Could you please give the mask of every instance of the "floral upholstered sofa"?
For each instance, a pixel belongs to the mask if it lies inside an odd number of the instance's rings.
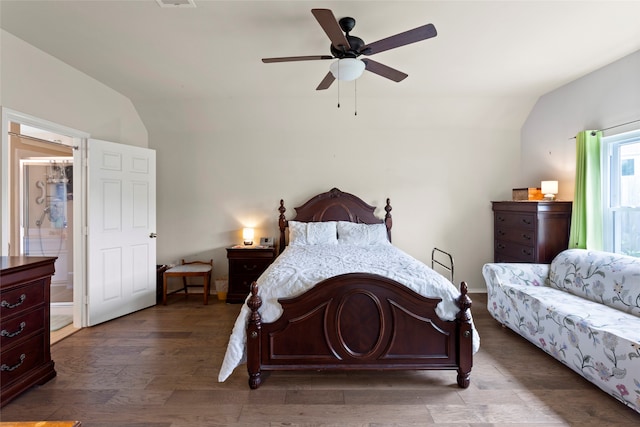
[[[492,316],[502,324],[510,328],[602,389],[640,413],[640,258],[604,252],[576,249],[562,251],[550,264],[489,263],[484,265],[483,271],[488,293],[488,309]]]

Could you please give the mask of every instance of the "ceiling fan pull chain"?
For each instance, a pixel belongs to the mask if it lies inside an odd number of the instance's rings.
[[[358,79],[354,80],[354,116],[357,116],[357,80]]]
[[[338,99],[337,108],[340,108],[340,73],[340,69],[338,66],[338,75],[337,79],[338,87]]]

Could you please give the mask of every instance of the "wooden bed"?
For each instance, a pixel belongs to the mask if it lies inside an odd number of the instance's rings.
[[[278,299],[284,311],[280,318],[271,323],[262,323],[259,309],[262,303],[257,284],[253,283],[247,304],[251,311],[247,328],[247,366],[249,374],[249,386],[254,390],[262,384],[262,371],[289,370],[386,370],[390,369],[457,370],[457,384],[463,388],[469,387],[472,364],[472,338],[471,303],[465,282],[461,283],[457,318],[453,321],[443,321],[436,315],[435,308],[440,299],[425,298],[399,283],[378,275],[362,273],[348,273],[325,280],[303,294],[293,298]],[[375,208],[353,195],[334,188],[328,192],[317,195],[296,209],[295,221],[305,222],[322,221],[346,221],[370,224],[385,223],[391,241],[391,208],[388,198],[385,208],[386,214],[383,221],[374,215]],[[287,224],[283,200],[279,207],[280,251],[284,250]]]

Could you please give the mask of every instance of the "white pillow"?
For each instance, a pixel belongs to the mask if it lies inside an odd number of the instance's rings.
[[[375,224],[365,224],[339,221],[337,225],[338,237],[338,243],[342,244],[363,245],[371,245],[389,243],[387,235],[387,229],[385,223]]]
[[[329,221],[327,222],[311,222],[307,223],[307,243],[311,245],[330,244],[337,244],[337,223],[334,221]]]
[[[292,221],[288,221],[289,235],[289,245],[295,246],[300,245],[306,245],[307,240],[306,237],[307,224],[302,222]]]
[[[289,244],[294,246],[301,245],[337,244],[337,229],[335,221],[323,222],[308,222],[288,221],[289,231]]]

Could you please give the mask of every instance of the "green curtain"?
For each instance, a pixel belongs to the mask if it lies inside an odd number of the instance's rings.
[[[576,167],[575,188],[570,233],[569,248],[578,248],[598,250],[603,250],[601,178],[601,154],[600,150],[602,131],[581,131],[576,137]]]

